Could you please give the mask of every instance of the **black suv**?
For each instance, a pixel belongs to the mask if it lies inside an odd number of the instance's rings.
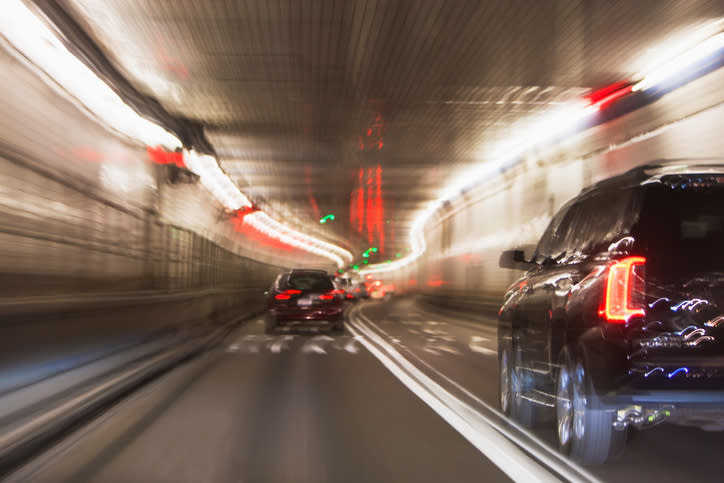
[[[502,412],[527,427],[554,418],[561,451],[582,464],[599,464],[623,451],[628,427],[645,428],[664,422],[694,426],[709,430],[724,430],[724,165],[687,165],[680,163],[640,167],[592,186],[564,206],[551,220],[531,259],[526,259],[522,250],[508,250],[501,255],[500,267],[529,270],[508,289],[498,316],[500,403]]]

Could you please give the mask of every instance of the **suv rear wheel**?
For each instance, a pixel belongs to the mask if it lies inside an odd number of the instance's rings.
[[[521,351],[511,338],[505,338],[500,342],[499,355],[499,384],[500,408],[503,413],[526,427],[534,426],[540,420],[539,413],[541,408],[535,403],[525,398],[525,392],[530,390],[531,380],[521,369],[522,365],[522,355]]]
[[[560,449],[563,454],[584,465],[598,465],[620,454],[624,450],[626,439],[626,431],[618,431],[613,428],[614,414],[601,406],[585,365],[584,349],[577,350],[571,346],[566,346],[561,352],[559,359],[560,368],[556,382],[556,423]]]

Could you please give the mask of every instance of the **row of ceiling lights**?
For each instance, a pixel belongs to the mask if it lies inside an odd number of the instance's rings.
[[[46,76],[49,85],[56,87],[60,94],[65,96],[98,119],[113,131],[150,147],[162,146],[170,152],[182,148],[182,143],[176,136],[159,125],[141,116],[83,62],[65,47],[61,40],[46,22],[20,0],[5,0],[0,18],[0,39],[11,46],[10,52],[17,52],[17,58]],[[352,261],[353,255],[345,249],[304,234],[280,223],[259,210],[244,217],[244,222],[261,232],[290,246],[330,260],[341,268]],[[200,177],[200,182],[226,209],[232,212],[252,208],[252,203],[221,169],[215,157],[186,149],[183,153],[183,164]]]
[[[512,135],[493,151],[493,161],[486,161],[465,172],[445,189],[440,197],[433,202],[414,219],[410,233],[411,254],[394,262],[366,266],[361,272],[365,274],[400,270],[411,264],[423,254],[426,248],[423,229],[443,205],[458,197],[462,192],[514,166],[523,155],[535,147],[544,145],[581,129],[599,112],[632,93],[658,89],[664,85],[675,84],[676,80],[695,72],[703,65],[714,65],[712,58],[724,56],[724,19],[719,19],[691,31],[684,37],[680,36],[673,42],[654,50],[658,55],[645,73],[637,74],[633,80],[626,80],[595,92],[585,98],[535,116],[516,125],[511,128]],[[525,133],[522,139],[520,133]]]

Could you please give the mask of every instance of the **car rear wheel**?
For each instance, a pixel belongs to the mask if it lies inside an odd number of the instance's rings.
[[[613,429],[614,412],[601,406],[587,370],[582,352],[568,346],[563,349],[559,358],[560,366],[556,383],[556,423],[560,451],[575,461],[585,465],[594,465],[601,464],[619,455],[624,450],[626,439],[626,432]]]
[[[499,397],[501,411],[507,416],[526,427],[534,426],[539,420],[539,413],[541,409],[538,405],[525,397],[525,392],[530,390],[531,381],[521,369],[522,365],[522,354],[513,343],[511,339],[506,339],[501,342],[499,353]]]

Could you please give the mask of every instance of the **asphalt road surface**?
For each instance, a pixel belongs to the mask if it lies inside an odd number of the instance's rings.
[[[664,426],[633,435],[623,459],[600,467],[581,469],[561,458],[553,447],[553,429],[541,428],[531,433],[509,424],[497,412],[497,346],[494,320],[433,310],[408,297],[385,303],[366,302],[351,308],[346,332],[342,335],[319,333],[287,333],[265,336],[260,318],[253,318],[227,337],[224,344],[147,385],[10,476],[8,480],[57,481],[134,481],[365,482],[522,481],[563,479],[617,481],[722,481],[719,455],[724,446],[724,434]]]

